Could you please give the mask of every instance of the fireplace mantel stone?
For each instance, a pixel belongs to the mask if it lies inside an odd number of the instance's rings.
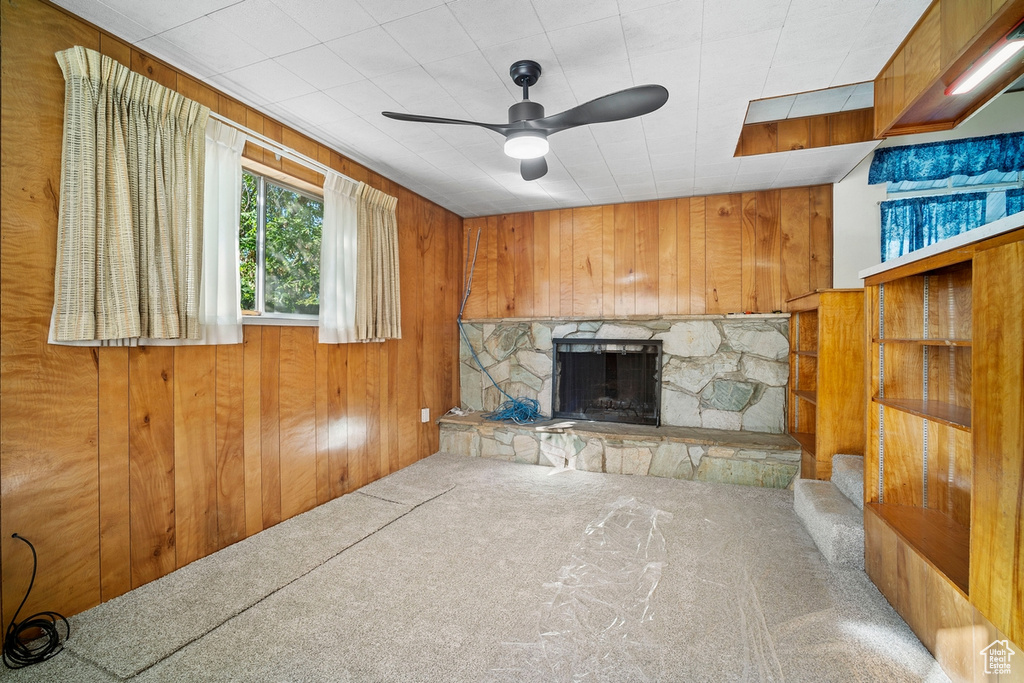
[[[785,389],[788,379],[788,314],[648,317],[607,320],[580,319],[558,320],[503,319],[465,321],[462,326],[482,365],[503,390],[512,396],[538,399],[543,413],[550,416],[552,377],[552,338],[659,339],[663,341],[662,392],[661,401],[663,425],[779,434],[785,431]],[[463,338],[460,344],[460,376],[462,407],[478,411],[493,410],[505,399],[481,371]]]

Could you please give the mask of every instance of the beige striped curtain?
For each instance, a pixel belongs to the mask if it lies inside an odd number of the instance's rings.
[[[401,314],[397,222],[396,211],[397,199],[361,182],[357,192],[357,252],[355,317],[357,340],[401,339]]]
[[[90,49],[75,47],[56,54],[66,81],[65,112],[55,288],[55,307],[50,338],[57,342],[138,338],[195,339],[200,336],[199,303],[204,195],[205,129],[210,110]]]

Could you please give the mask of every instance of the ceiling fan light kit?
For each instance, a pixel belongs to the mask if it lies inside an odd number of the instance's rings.
[[[473,125],[483,127],[505,136],[504,151],[507,156],[521,160],[520,171],[524,181],[536,180],[548,172],[544,156],[549,150],[548,136],[556,132],[583,125],[627,119],[651,113],[664,105],[668,98],[668,90],[660,85],[641,85],[606,95],[551,116],[545,116],[543,105],[529,100],[529,88],[536,83],[542,73],[539,63],[529,60],[522,60],[511,64],[510,75],[514,83],[523,88],[523,100],[508,108],[508,124],[496,124],[385,111],[382,115],[397,120],[458,125]]]
[[[507,156],[517,159],[532,159],[543,157],[549,150],[549,144],[546,135],[540,131],[522,131],[510,133],[506,138],[504,145],[504,151]]]

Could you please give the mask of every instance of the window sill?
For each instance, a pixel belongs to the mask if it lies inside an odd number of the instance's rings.
[[[314,317],[267,316],[243,315],[242,320],[242,325],[273,326],[287,326],[318,327],[318,318]]]

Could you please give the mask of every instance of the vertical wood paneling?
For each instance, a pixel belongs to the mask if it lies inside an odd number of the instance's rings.
[[[364,463],[362,470],[365,475],[364,483],[368,483],[379,479],[382,475],[381,459],[380,416],[381,381],[380,372],[380,344],[364,344],[365,353],[366,379],[365,408],[364,412],[365,426],[364,449],[363,453]],[[429,400],[423,400],[420,404],[429,405]]]
[[[781,274],[782,296],[786,300],[810,291],[809,260],[809,201],[807,188],[792,188],[780,190],[781,204]]]
[[[755,270],[757,301],[757,306],[754,310],[765,312],[784,310],[784,301],[782,296],[781,273],[781,251],[780,192],[775,190],[756,193],[755,254]]]
[[[143,585],[175,569],[174,411],[173,406],[173,349],[169,347],[131,348],[129,355],[130,404],[129,408],[131,565],[132,587]]]
[[[131,62],[130,66],[131,70],[140,73],[166,87],[173,89],[176,87],[177,73],[170,67],[155,59],[148,55],[134,49],[133,48],[131,56]]]
[[[607,205],[602,207],[602,269],[603,273],[602,284],[602,315],[608,319],[615,316],[615,206]]]
[[[183,346],[174,349],[174,480],[176,555],[177,568],[218,550],[217,510],[216,367],[216,348],[212,346]]]
[[[657,202],[644,202],[635,205],[636,247],[635,300],[635,313],[639,315],[656,315],[658,311],[659,263],[660,259],[659,252],[660,241],[659,230],[659,211]]]
[[[419,389],[423,353],[421,344],[424,314],[416,314],[415,310],[402,306],[403,337],[398,347],[398,361],[402,369],[404,386],[416,388],[398,392],[399,461],[403,467],[421,458],[419,411],[421,407]],[[400,220],[409,227],[399,231],[399,258],[403,266],[401,284],[403,301],[420,301],[424,284],[420,243],[421,204],[411,202],[410,193],[400,190],[399,197]],[[354,478],[356,450],[359,442],[349,440],[348,473],[348,485],[349,491],[356,486]],[[481,260],[478,264],[477,280],[490,270],[486,257],[489,251],[483,247],[490,242],[482,241],[480,251]],[[486,240],[491,240],[495,231],[491,229],[489,221],[483,220],[481,224]],[[354,429],[351,416],[346,422],[347,433],[351,436]],[[355,356],[346,356],[346,360],[355,363]],[[346,400],[356,401],[357,397],[346,396]],[[484,277],[482,281],[487,284],[490,278]]]
[[[809,290],[829,288],[832,284],[832,194],[830,186],[816,186],[809,189]]]
[[[497,217],[497,259],[496,263],[498,296],[498,303],[497,317],[505,317],[514,315],[516,308],[516,244],[514,215],[508,214]]]
[[[174,568],[352,488],[348,478],[348,432],[362,438],[359,448],[376,456],[375,477],[430,454],[437,442],[437,426],[418,422],[421,399],[436,415],[457,401],[457,344],[453,322],[460,297],[462,220],[225,95],[48,4],[29,0],[4,5],[2,16],[3,161],[0,272],[0,486],[2,493],[0,614],[6,624],[19,604],[26,584],[27,549],[9,536],[16,531],[37,545],[41,569],[25,612],[55,609],[69,616],[168,573]],[[283,141],[349,175],[398,197],[404,340],[377,344],[349,378],[348,345],[316,345],[313,329],[246,326],[242,345],[213,347],[73,348],[45,344],[53,298],[53,266],[59,198],[64,80],[53,54],[76,44],[97,50],[253,129]],[[536,301],[532,258],[516,243],[517,297],[523,288]],[[282,163],[247,144],[246,156],[302,175],[307,172]],[[481,311],[497,292],[478,271]],[[348,408],[349,383],[363,388],[353,420]],[[517,217],[517,235],[536,242],[527,219]],[[364,419],[368,401],[371,405],[369,437]]]
[[[832,287],[832,210],[831,185],[756,192],[676,199],[647,203],[610,205],[528,214],[511,214],[472,220],[515,225],[527,220],[533,224],[533,240],[515,241],[519,248],[528,243],[535,252],[504,257],[503,262],[515,263],[515,281],[533,289],[532,306],[516,304],[504,317],[604,317],[782,311],[786,300],[813,290]],[[562,309],[567,296],[572,296],[570,309]],[[524,291],[517,284],[515,295],[521,298]],[[534,265],[529,276],[521,271]]]
[[[232,345],[216,346],[216,444],[218,547],[225,547],[246,537],[246,499],[244,447],[244,367],[243,363],[244,345]]]
[[[261,415],[261,470],[263,527],[267,528],[276,524],[282,520],[281,507],[280,430],[280,415],[279,396],[281,328],[267,327],[262,330],[260,407]]]
[[[658,272],[658,311],[663,315],[670,315],[676,312],[676,298],[678,263],[677,258],[677,243],[676,200],[663,200],[658,202],[659,261]]]
[[[485,240],[481,250],[485,257],[484,263],[486,276],[486,290],[487,294],[486,317],[499,317],[501,313],[498,290],[499,282],[499,252],[498,221],[497,217],[488,217],[483,232]],[[485,244],[486,249],[482,249]]]
[[[0,483],[3,491],[0,541],[3,625],[7,625],[21,602],[28,584],[31,555],[26,545],[10,537],[15,531],[35,544],[43,570],[21,615],[57,608],[66,614],[93,606],[100,598],[100,559],[97,444],[97,362],[92,350],[51,347],[45,343],[53,301],[53,275],[60,175],[64,82],[53,52],[75,45],[98,49],[98,32],[42,3],[20,2],[3,4],[2,16],[2,123],[0,133],[3,164],[0,175],[2,242],[0,250],[0,391]]]
[[[548,248],[549,268],[549,315],[556,316],[561,313],[561,260],[562,256],[561,249],[561,224],[559,211],[553,211],[545,212],[549,227],[549,244]]]
[[[330,494],[332,498],[348,492],[348,422],[349,418],[347,397],[348,393],[347,379],[348,345],[330,345],[328,353],[328,388],[329,438],[330,447],[329,458],[329,478]]]
[[[131,589],[130,562],[130,495],[129,395],[128,348],[106,348],[98,350],[99,374],[99,394],[103,399],[99,405],[99,502],[100,524],[99,531],[100,553],[101,600],[109,600]]]
[[[706,198],[700,197],[694,197],[689,200],[690,215],[689,220],[690,246],[689,252],[690,260],[690,314],[706,314],[706,300],[705,296],[706,276],[706,242],[705,238],[706,224]]]
[[[315,353],[315,368],[314,373],[316,394],[315,398],[316,442],[316,497],[318,505],[332,499],[330,485],[330,426],[329,393],[330,388],[329,377],[329,352],[333,345],[318,343],[318,336],[314,339]]]
[[[515,215],[514,225],[515,235],[515,277],[516,305],[515,309],[518,315],[526,317],[534,315],[534,240],[533,235],[534,229],[532,213],[520,213]],[[443,250],[434,250],[435,255],[443,254]],[[445,279],[436,279],[443,283]]]
[[[391,398],[397,389],[389,352],[392,347],[391,342],[379,345],[379,356],[378,373],[380,386],[378,404],[379,444],[379,469],[381,476],[385,476],[398,469],[397,434],[397,414],[392,410],[394,406]],[[439,365],[444,368],[450,365],[442,359]],[[393,454],[392,449],[394,444],[396,449]],[[395,440],[391,439],[394,434]]]
[[[471,273],[467,268],[472,268],[471,293],[466,303],[464,314],[465,319],[487,317],[488,293],[487,267],[486,227],[486,219],[473,219],[465,222],[465,237],[463,241],[464,263],[466,272]],[[474,266],[473,260],[474,253],[477,259]]]
[[[690,285],[690,198],[682,198],[675,201],[676,205],[675,215],[676,243],[676,269],[677,273],[676,290],[676,313],[681,314],[691,314]],[[663,315],[668,313],[664,310]]]
[[[741,200],[741,279],[742,292],[741,305],[743,311],[759,311],[758,305],[756,267],[756,221],[757,217],[756,194],[752,193],[743,193]]]
[[[262,407],[261,402],[262,380],[262,328],[252,326],[244,328],[243,347],[243,412],[245,531],[246,537],[263,530],[262,457]]]
[[[741,234],[742,212],[740,195],[720,195],[706,198],[705,313],[723,313],[738,312],[741,308]]]
[[[132,49],[130,45],[108,34],[100,34],[99,39],[99,52],[102,54],[111,58],[125,66],[130,66]]]
[[[279,393],[281,518],[286,519],[311,509],[316,505],[316,450],[315,330],[309,327],[282,327],[280,333],[280,346]]]
[[[558,212],[559,218],[559,248],[561,253],[559,278],[560,282],[560,303],[559,308],[561,316],[571,316],[573,309],[574,290],[573,275],[574,258],[573,253],[573,218],[571,209],[563,209]]]
[[[615,313],[617,317],[634,315],[636,306],[636,288],[635,284],[636,264],[636,254],[635,247],[636,239],[635,208],[634,204],[619,204],[614,206],[614,234],[615,254],[614,279]]]
[[[437,207],[423,203],[419,208],[417,254],[423,286],[430,287],[436,297],[442,285],[435,276],[437,272],[436,245],[443,242],[441,235],[442,226]],[[367,483],[380,477],[378,431],[380,389],[377,374],[379,370],[378,358],[373,355],[374,349],[368,348],[366,353],[369,364],[367,370],[367,448],[366,457],[370,463]],[[437,367],[442,367],[440,340],[441,321],[438,316],[425,316],[416,321],[413,338],[416,342],[416,367],[422,367],[423,362]],[[417,409],[434,407],[436,412],[436,399],[438,392],[437,373],[422,373],[419,383],[419,401]],[[507,221],[505,233],[506,245],[509,249],[506,256],[511,277],[512,290],[509,311],[515,311],[515,246],[514,219]],[[437,446],[437,431],[431,424],[417,421],[417,452],[434,453]]]
[[[572,248],[573,268],[573,316],[599,316],[602,309],[602,281],[603,277],[602,244],[603,218],[601,207],[573,209],[573,244]]]
[[[366,469],[367,433],[366,397],[367,393],[366,366],[366,344],[353,344],[348,349],[347,396],[348,473],[350,490],[361,487],[369,482]]]
[[[550,271],[550,223],[549,212],[535,212],[533,216],[533,246],[534,263],[533,267],[534,305],[534,315],[540,317],[550,316],[551,282]]]

